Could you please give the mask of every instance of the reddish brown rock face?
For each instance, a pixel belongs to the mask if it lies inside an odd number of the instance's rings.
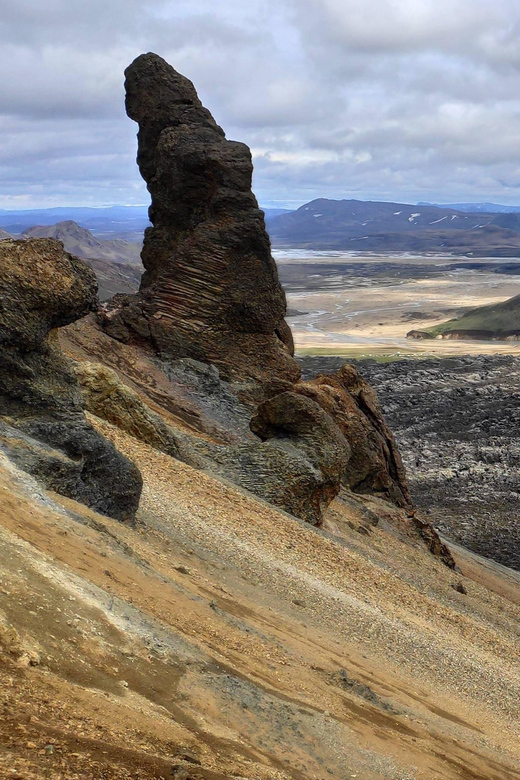
[[[394,438],[383,417],[374,389],[363,379],[352,365],[346,364],[335,374],[321,374],[311,381],[299,383],[294,387],[295,391],[317,402],[332,418],[350,446],[351,456],[342,475],[342,483],[356,492],[380,495],[398,506],[409,508],[412,504],[404,467]]]
[[[201,103],[191,82],[154,53],[139,56],[126,71],[126,113],[139,124],[137,162],[152,198],[150,218],[154,226],[146,231],[142,257],[145,271],[138,296],[117,296],[104,312],[106,332],[121,340],[141,342],[144,337],[163,358],[191,357],[217,366],[225,380],[263,384],[269,393],[288,388],[299,376],[299,368],[292,357],[292,341],[285,321],[286,301],[271,252],[263,215],[251,190],[252,166],[250,151],[244,144],[226,140],[224,133]]]

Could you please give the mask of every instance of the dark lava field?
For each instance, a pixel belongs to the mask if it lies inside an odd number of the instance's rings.
[[[385,416],[397,439],[406,468],[415,502],[444,535],[480,554],[520,570],[520,358],[511,356],[465,356],[439,359],[404,359],[389,363],[350,360],[377,390]],[[301,357],[300,361],[305,379],[317,373],[335,371],[347,359],[339,357]]]

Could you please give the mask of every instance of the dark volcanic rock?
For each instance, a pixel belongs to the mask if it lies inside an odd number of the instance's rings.
[[[476,552],[513,568],[520,569],[520,524],[518,520],[520,497],[520,359],[512,356],[466,356],[446,359],[405,359],[389,363],[362,361],[357,367],[378,391],[385,416],[394,431],[406,468],[413,500],[442,533]],[[303,358],[303,376],[319,370],[335,370],[342,362],[342,358]]]
[[[47,487],[84,503],[102,513],[124,520],[131,519],[138,505],[142,483],[138,470],[89,424],[85,418],[82,397],[70,364],[61,351],[52,333],[52,329],[72,323],[93,309],[97,301],[97,287],[94,274],[84,263],[64,252],[61,244],[51,238],[25,241],[3,241],[0,248],[0,448],[20,466],[42,480]]]
[[[220,467],[220,473],[229,479],[269,502],[312,524],[321,525],[323,512],[340,490],[341,476],[346,467],[350,452],[347,442],[330,416],[314,401],[297,393],[285,392],[263,402],[251,422],[251,430],[262,440],[221,449],[219,453],[213,453],[213,457]]]
[[[226,140],[224,133],[201,103],[191,82],[154,53],[139,56],[126,71],[126,113],[139,124],[137,162],[153,199],[149,214],[153,227],[146,230],[142,256],[145,271],[138,296],[116,296],[101,315],[107,333],[122,341],[150,344],[163,359],[185,357],[216,365],[224,379],[262,387],[264,396],[286,389],[299,377],[299,368],[292,356],[293,348],[290,330],[284,320],[286,304],[264,223],[264,217],[251,190],[252,166],[250,151],[244,144]]]
[[[334,374],[321,374],[309,381],[300,383],[295,386],[296,391],[316,401],[333,419],[350,445],[351,456],[342,475],[342,483],[357,493],[376,494],[401,507],[411,507],[411,500],[404,468],[395,440],[383,417],[375,391],[360,375],[352,365],[345,364]]]

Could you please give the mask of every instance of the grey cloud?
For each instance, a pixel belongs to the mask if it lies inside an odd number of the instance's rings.
[[[321,40],[326,40],[328,44],[378,54],[385,52],[423,51],[430,50],[469,56],[485,55],[492,59],[498,56],[507,41],[512,46],[518,34],[518,7],[515,0],[416,0],[371,0],[362,4],[355,0],[303,0],[308,12],[302,16],[302,30],[319,46]]]
[[[189,0],[3,0],[0,34],[3,55],[0,65],[0,205],[54,202],[145,202],[147,197],[135,165],[135,126],[123,115],[123,70],[141,51],[156,51],[193,80],[201,96],[229,136],[249,143],[255,155],[255,186],[261,201],[301,202],[318,196],[392,199],[520,201],[519,173],[517,163],[520,111],[517,95],[520,60],[520,7],[516,0],[291,0]]]

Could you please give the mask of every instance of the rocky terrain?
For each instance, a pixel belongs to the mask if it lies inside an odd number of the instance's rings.
[[[250,150],[227,139],[198,99],[192,84],[155,54],[142,55],[126,70],[127,111],[139,121],[139,163],[153,198],[143,252],[146,271],[139,293],[98,305],[94,272],[52,237],[0,243],[0,775],[17,780],[128,780],[290,780],[348,780],[518,780],[519,656],[519,577],[511,571],[443,542],[426,517],[414,508],[399,450],[372,387],[350,364],[302,381],[284,316],[286,306],[261,214],[251,191]]]
[[[270,234],[275,245],[313,249],[346,250],[357,252],[422,252],[444,254],[468,254],[486,257],[520,257],[520,215],[516,213],[469,213],[447,207],[366,201],[317,199],[288,214],[273,219],[270,224]]]
[[[0,449],[17,465],[38,477],[47,488],[60,492],[120,520],[132,521],[139,502],[141,479],[138,470],[89,424],[85,417],[82,395],[70,365],[58,345],[54,330],[78,320],[95,307],[97,286],[93,272],[81,261],[64,252],[60,243],[51,239],[18,241],[1,241],[0,246],[0,350]]]
[[[408,359],[385,363],[362,361],[356,365],[378,392],[386,418],[395,435],[401,451],[414,501],[446,536],[505,565],[520,569],[520,522],[518,518],[520,495],[520,358],[511,356],[470,356],[444,359]],[[302,358],[304,376],[336,369],[342,362],[341,358],[309,358]]]
[[[258,780],[351,780],[519,780],[518,764],[520,583],[513,575],[459,550],[454,551],[461,573],[452,572],[415,541],[406,542],[380,510],[377,527],[338,498],[330,508],[321,532],[238,489],[166,455],[94,416],[90,421],[139,467],[145,483],[135,529],[87,510],[85,506],[47,492],[0,455],[0,777],[28,780],[153,780],[226,780],[231,777]]]

